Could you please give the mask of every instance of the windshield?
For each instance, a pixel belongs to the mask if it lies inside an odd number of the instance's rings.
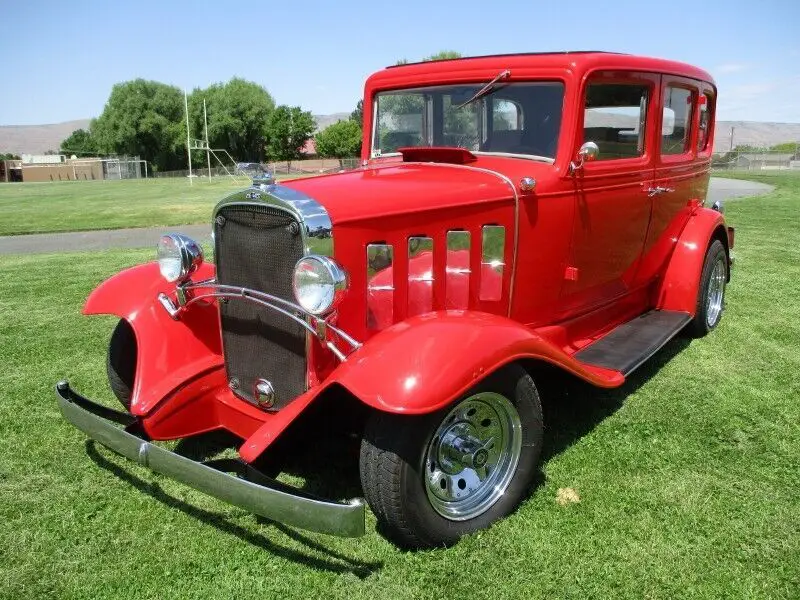
[[[463,148],[476,153],[498,153],[522,155],[549,160],[554,159],[561,121],[563,98],[563,84],[556,82],[537,82],[533,83],[497,83],[490,92],[479,99],[465,104],[483,88],[485,84],[451,85],[399,90],[377,93],[375,123],[372,138],[372,158],[396,152],[403,147],[449,146]]]

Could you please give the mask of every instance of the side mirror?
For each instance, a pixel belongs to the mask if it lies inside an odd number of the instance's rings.
[[[590,162],[596,159],[599,154],[599,146],[594,142],[588,141],[581,146],[578,152],[575,160],[570,163],[570,173],[574,173],[579,169],[583,167],[586,162]]]

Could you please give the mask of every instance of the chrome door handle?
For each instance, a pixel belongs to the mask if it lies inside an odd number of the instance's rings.
[[[653,197],[659,194],[666,193],[670,193],[675,191],[674,188],[671,188],[659,186],[654,186],[656,187],[651,187],[646,189],[649,197]]]

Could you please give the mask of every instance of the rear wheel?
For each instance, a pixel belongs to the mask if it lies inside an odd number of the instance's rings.
[[[728,257],[722,242],[714,240],[707,249],[701,276],[695,316],[689,327],[692,334],[696,337],[702,337],[715,328],[720,322],[724,308],[724,300],[726,284],[728,277]]]
[[[421,548],[448,545],[510,513],[526,495],[534,477],[542,443],[542,412],[538,394],[530,376],[520,366],[510,366],[491,376],[471,390],[454,404],[432,414],[417,416],[376,413],[367,424],[361,450],[361,479],[366,498],[379,521],[379,526],[387,537],[402,547]]]
[[[109,345],[106,364],[109,383],[112,391],[126,409],[130,409],[131,400],[135,374],[137,354],[137,347],[135,335],[131,325],[127,320],[121,319],[117,324],[112,334]]]

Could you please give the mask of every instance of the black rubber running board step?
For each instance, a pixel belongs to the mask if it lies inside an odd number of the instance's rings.
[[[626,375],[632,372],[660,349],[689,323],[692,317],[688,313],[673,311],[661,311],[653,310],[617,327],[600,339],[576,353],[575,358],[585,363],[618,371]]]

